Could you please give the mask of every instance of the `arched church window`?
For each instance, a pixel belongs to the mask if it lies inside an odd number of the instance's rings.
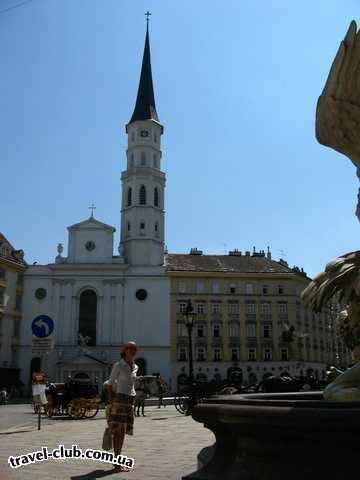
[[[145,152],[141,152],[141,166],[146,166],[146,156]]]
[[[139,202],[141,205],[145,205],[146,203],[146,189],[144,185],[143,184],[140,188],[139,197]]]
[[[130,187],[128,188],[127,201],[127,206],[131,206],[132,202],[132,188]]]
[[[96,293],[92,290],[86,290],[81,293],[80,297],[79,320],[79,326],[78,333],[81,334],[83,338],[87,340],[86,343],[88,346],[96,345],[96,332],[97,310],[97,297]]]
[[[145,235],[145,222],[142,220],[140,223],[140,235]]]
[[[158,207],[159,205],[159,194],[158,189],[156,186],[154,189],[154,206]]]

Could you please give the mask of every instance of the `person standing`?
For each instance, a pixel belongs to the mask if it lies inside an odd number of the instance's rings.
[[[120,455],[124,440],[125,434],[133,435],[134,413],[134,401],[136,393],[134,388],[135,380],[138,368],[134,360],[138,349],[135,342],[129,341],[124,346],[121,351],[121,361],[114,363],[107,385],[109,404],[106,411],[106,415],[108,423],[113,439],[113,443],[114,453],[116,456]],[[129,471],[123,466],[117,465],[114,467],[116,471]]]
[[[156,381],[158,389],[158,399],[159,397],[158,404],[158,408],[161,408],[161,406],[166,406],[163,401],[163,397],[166,392],[164,381],[160,375],[158,375]]]

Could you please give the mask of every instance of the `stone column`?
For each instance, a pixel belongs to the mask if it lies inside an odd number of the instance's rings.
[[[103,334],[102,335],[104,345],[111,343],[111,286],[109,280],[103,280],[104,289],[103,307],[102,330]]]
[[[52,317],[55,323],[55,342],[58,343],[60,342],[61,326],[59,319],[60,296],[60,284],[58,280],[53,280],[52,283],[53,287],[52,306]]]
[[[65,299],[64,312],[63,326],[62,331],[62,342],[60,343],[67,344],[72,344],[72,314],[73,292],[75,280],[67,280],[64,286]]]
[[[120,344],[124,342],[123,335],[124,311],[124,290],[125,280],[118,280],[114,286],[114,289],[116,293],[115,302],[115,309],[113,318],[114,326],[114,332],[113,343]]]

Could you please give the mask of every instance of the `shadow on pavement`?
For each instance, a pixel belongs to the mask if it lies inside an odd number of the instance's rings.
[[[112,470],[95,470],[86,474],[82,475],[80,475],[69,477],[73,480],[90,480],[100,478],[117,473],[114,469],[110,469]]]

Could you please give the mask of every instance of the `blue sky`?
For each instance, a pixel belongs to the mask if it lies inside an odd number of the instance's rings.
[[[317,143],[314,134],[315,107],[334,56],[351,19],[359,20],[358,0],[274,0],[172,1],[158,0],[33,0],[23,6],[0,14],[0,178],[1,204],[0,229],[17,248],[24,248],[28,262],[48,263],[55,259],[57,242],[67,243],[67,226],[87,218],[91,202],[96,203],[95,217],[116,227],[116,246],[119,240],[120,204],[120,175],[125,166],[126,135],[125,126],[133,111],[139,78],[145,31],[145,11],[151,10],[150,40],[157,111],[165,128],[163,139],[163,164],[167,177],[166,202],[166,243],[170,252],[187,252],[192,247],[202,248],[205,253],[220,253],[235,248],[242,250],[271,248],[275,259],[284,251],[289,265],[300,265],[313,276],[333,257],[358,248],[359,224],[354,214],[358,184],[354,168],[348,159]],[[21,0],[0,0],[0,11],[15,5]]]

